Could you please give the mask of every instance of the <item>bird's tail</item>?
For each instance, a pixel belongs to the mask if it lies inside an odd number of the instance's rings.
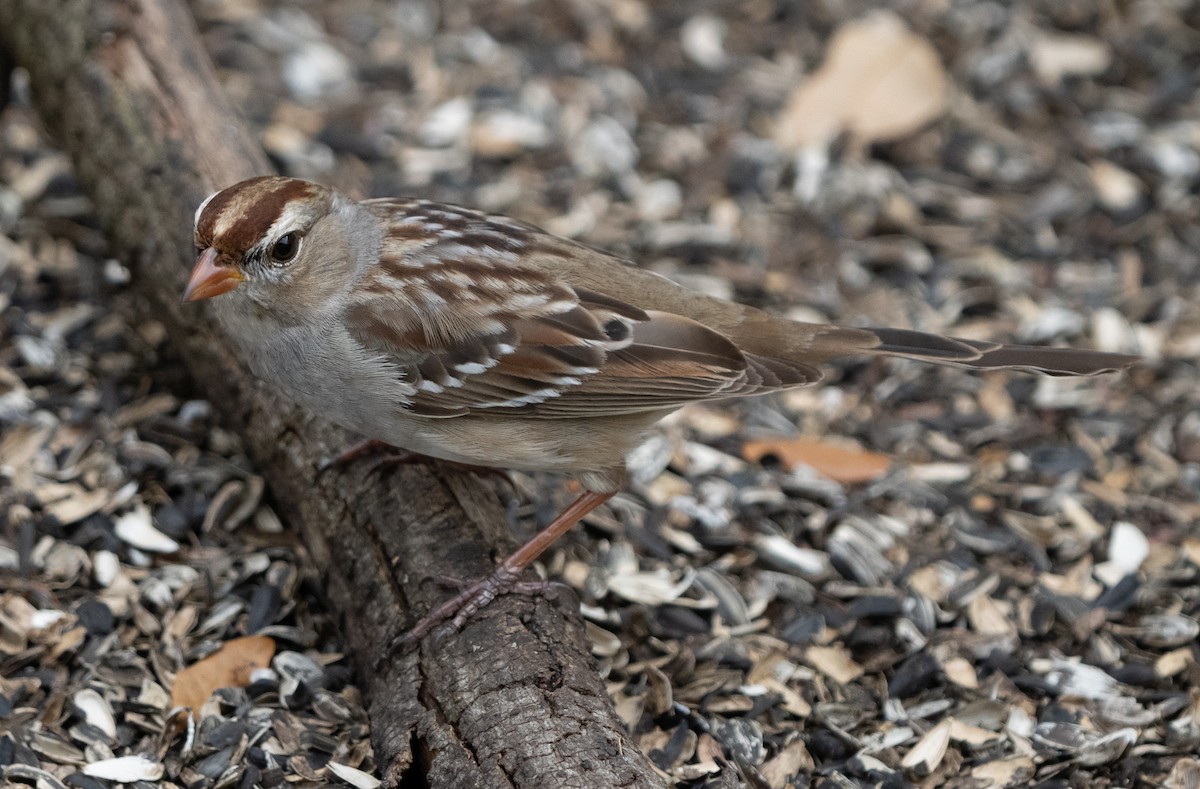
[[[1086,376],[1119,371],[1139,361],[1140,356],[1071,348],[1011,345],[947,337],[905,329],[866,329],[878,339],[878,344],[865,350],[869,353],[915,359],[922,361],[981,369],[1013,369],[1068,376]]]

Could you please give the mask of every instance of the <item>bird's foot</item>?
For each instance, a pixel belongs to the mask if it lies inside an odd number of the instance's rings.
[[[544,551],[576,523],[598,506],[612,497],[612,492],[588,492],[584,493],[569,506],[548,526],[500,564],[488,577],[465,586],[460,593],[440,605],[419,621],[407,632],[395,638],[378,661],[380,665],[394,654],[410,650],[440,625],[448,623],[439,637],[458,631],[471,616],[504,592],[513,591],[545,593],[547,584],[518,582],[521,573]],[[453,579],[441,578],[451,586],[462,587],[461,583]]]
[[[461,589],[457,595],[439,605],[407,631],[394,638],[382,659],[394,654],[407,652],[437,628],[442,627],[435,638],[439,640],[459,631],[470,617],[504,593],[547,595],[555,593],[558,585],[544,581],[526,582],[518,581],[521,570],[513,570],[501,563],[492,574],[482,579],[472,582],[446,577],[438,577],[438,583]]]
[[[533,597],[555,597],[561,589],[566,588],[564,583],[546,580],[538,580],[536,581],[515,581],[510,585],[500,591],[505,594],[517,594]],[[481,583],[449,576],[439,576],[433,580],[437,583],[449,589],[465,591]]]

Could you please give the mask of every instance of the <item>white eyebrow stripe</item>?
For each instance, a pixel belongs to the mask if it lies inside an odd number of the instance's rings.
[[[310,212],[308,206],[303,204],[289,203],[283,207],[280,215],[270,227],[265,235],[264,242],[270,239],[275,239],[303,225]]]
[[[217,190],[208,195],[197,208],[194,215],[193,225],[194,229],[198,226],[199,220],[204,210],[216,195],[221,191]]]

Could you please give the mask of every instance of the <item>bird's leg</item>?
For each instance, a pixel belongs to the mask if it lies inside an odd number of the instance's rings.
[[[401,449],[379,439],[365,439],[347,447],[334,457],[325,459],[318,466],[318,474],[322,474],[330,469],[343,467],[364,457],[379,453],[385,454],[375,462],[375,468],[387,465],[408,465],[422,463],[433,463],[483,476],[498,478],[506,484],[511,494],[515,498],[517,494],[516,486],[511,477],[502,469],[444,460]]]
[[[513,589],[523,571],[567,531],[593,510],[611,498],[615,492],[600,493],[588,491],[584,493],[558,515],[552,523],[498,565],[491,575],[471,584],[456,596],[437,607],[394,641],[389,652],[411,646],[429,634],[435,627],[449,620],[448,631],[455,632],[461,628],[468,618],[502,593]]]
[[[386,442],[375,439],[364,439],[345,448],[334,457],[324,459],[318,466],[318,473],[323,473],[329,469],[343,467],[365,456],[377,453],[388,452],[395,452],[396,448]],[[400,459],[412,457],[412,454],[403,454]]]

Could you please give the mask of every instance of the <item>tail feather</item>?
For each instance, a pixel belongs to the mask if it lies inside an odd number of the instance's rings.
[[[1002,345],[991,342],[952,338],[903,329],[871,329],[881,342],[871,351],[877,354],[892,355],[924,361],[980,369],[1012,369],[1068,376],[1087,376],[1123,370],[1140,360],[1140,356],[1070,348],[1012,345]]]
[[[968,363],[979,359],[984,352],[1000,346],[991,343],[990,348],[984,348],[978,343],[912,330],[888,328],[875,328],[868,330],[879,339],[879,344],[871,349],[878,354],[893,355],[932,362],[955,363]]]
[[[977,360],[965,363],[969,367],[983,369],[1015,369],[1067,376],[1087,376],[1121,371],[1140,361],[1141,357],[1136,355],[1112,353],[1072,348],[1011,345],[1004,345],[986,350]]]

